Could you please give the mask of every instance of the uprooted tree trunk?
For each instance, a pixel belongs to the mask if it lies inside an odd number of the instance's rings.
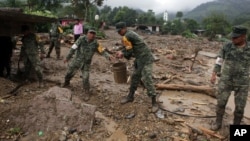
[[[206,94],[212,97],[216,98],[215,89],[209,86],[200,86],[188,85],[172,84],[156,84],[156,89],[161,90],[165,90],[163,89],[170,90],[179,90],[190,91],[202,93]]]

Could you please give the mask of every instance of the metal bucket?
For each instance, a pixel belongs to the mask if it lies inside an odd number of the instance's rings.
[[[118,63],[113,64],[112,68],[114,76],[114,79],[116,83],[126,83],[127,81],[127,74],[126,63],[122,62],[118,62]]]

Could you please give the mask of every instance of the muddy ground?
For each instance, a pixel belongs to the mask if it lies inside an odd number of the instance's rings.
[[[152,140],[157,141],[204,141],[209,140],[213,141],[222,140],[229,140],[229,126],[232,122],[234,106],[233,101],[233,96],[231,96],[227,107],[223,122],[223,128],[217,132],[210,134],[205,132],[201,132],[203,128],[209,129],[215,114],[216,99],[203,93],[198,93],[190,91],[176,90],[156,90],[160,94],[158,100],[164,108],[156,114],[150,112],[151,102],[142,86],[139,86],[135,96],[135,102],[124,105],[119,104],[120,99],[128,93],[129,84],[120,84],[115,82],[112,70],[112,66],[115,62],[110,62],[103,57],[97,54],[94,56],[91,67],[90,76],[91,89],[92,95],[90,100],[85,103],[82,99],[82,82],[80,70],[79,70],[72,80],[69,88],[65,89],[59,88],[63,82],[67,67],[62,60],[56,60],[55,50],[51,53],[52,57],[44,59],[42,64],[45,81],[45,88],[37,88],[38,84],[35,80],[31,79],[23,85],[16,91],[11,94],[12,90],[23,82],[15,78],[17,71],[19,50],[19,46],[14,52],[12,68],[12,80],[0,78],[0,141],[17,140],[30,141],[41,140],[52,141],[56,140],[87,141],[148,141]],[[153,52],[160,60],[155,62],[153,72],[154,83],[177,84],[183,85],[206,86],[216,89],[216,85],[210,85],[209,80],[215,58],[214,57],[223,43],[215,41],[209,41],[205,38],[189,39],[179,36],[141,34]],[[111,50],[117,47],[120,42],[120,36],[116,33],[114,29],[106,30],[107,39],[99,39],[103,46]],[[122,59],[118,61],[126,62],[128,73],[131,74],[133,67],[133,59],[129,60]],[[193,56],[196,48],[202,49],[197,56],[191,72],[190,67],[193,62],[188,59]],[[65,57],[69,51],[71,45],[67,44],[62,44],[62,56]],[[246,124],[250,124],[250,115],[246,112],[242,123]],[[250,108],[248,99],[246,111]],[[65,123],[65,116],[68,120]]]

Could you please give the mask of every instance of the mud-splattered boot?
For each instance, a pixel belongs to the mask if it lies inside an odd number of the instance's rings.
[[[216,115],[216,119],[214,123],[212,123],[211,128],[211,130],[216,131],[220,129],[222,125],[223,115],[224,111],[223,113],[217,113]]]
[[[243,115],[241,114],[234,114],[234,120],[233,125],[240,125],[241,121],[243,117]]]
[[[152,112],[155,113],[159,110],[159,106],[156,100],[156,96],[153,96],[152,99]]]
[[[44,88],[45,86],[43,81],[41,80],[40,79],[38,86],[40,88]]]
[[[90,97],[90,92],[89,88],[85,88],[84,91],[84,95],[82,95],[83,97],[84,102],[85,101],[89,101]]]
[[[127,96],[122,98],[120,102],[121,104],[125,104],[131,102],[135,101],[134,100],[134,93],[136,92],[130,92]]]
[[[62,85],[61,87],[66,88],[64,87],[68,87],[70,85],[70,81],[66,81],[65,79],[65,81]]]

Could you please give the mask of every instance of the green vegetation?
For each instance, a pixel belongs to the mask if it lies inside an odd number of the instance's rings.
[[[125,6],[123,7],[116,7],[112,8],[109,6],[104,6],[103,5],[104,0],[33,0],[2,0],[0,3],[0,7],[22,7],[25,13],[41,16],[52,17],[56,18],[59,17],[75,18],[84,19],[84,27],[86,32],[89,27],[94,27],[98,30],[100,28],[100,24],[104,21],[106,24],[105,28],[111,25],[115,25],[116,22],[122,21],[126,22],[128,26],[133,26],[137,24],[152,25],[158,25],[162,34],[181,35],[188,38],[195,38],[193,33],[198,29],[205,30],[205,36],[209,37],[209,39],[216,39],[216,35],[220,34],[226,37],[231,31],[231,25],[244,25],[250,29],[250,16],[249,10],[250,4],[250,0],[218,0],[202,4],[191,11],[187,13],[186,12],[178,11],[169,15],[170,19],[169,21],[164,21],[161,15],[155,15],[154,11],[149,9],[149,10],[145,12],[139,9],[133,9]],[[48,24],[44,24],[42,25],[37,25],[37,31],[47,31],[50,25]],[[64,34],[72,33],[73,24],[64,27]],[[98,32],[98,36],[105,37],[104,33]],[[95,15],[99,15],[99,19],[95,19]],[[68,4],[62,4],[66,2]],[[100,6],[104,7],[100,9]]]
[[[57,18],[57,16],[50,11],[46,10],[42,11],[25,11],[26,14],[37,15],[38,16],[42,16],[54,18]]]
[[[10,128],[8,132],[12,135],[16,135],[20,133],[21,133],[21,128],[17,127],[13,128]]]

